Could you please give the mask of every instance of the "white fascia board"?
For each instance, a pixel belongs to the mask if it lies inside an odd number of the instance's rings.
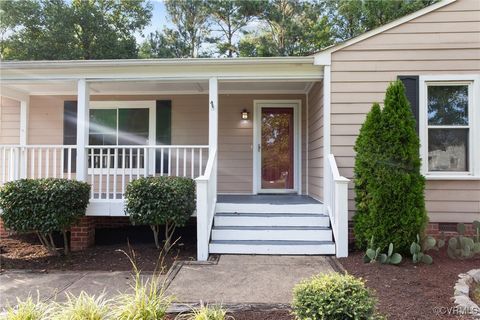
[[[314,59],[312,58],[309,63],[298,63],[262,64],[240,65],[235,64],[229,65],[211,65],[207,67],[199,65],[163,65],[141,66],[125,66],[121,65],[101,68],[96,67],[63,68],[41,69],[8,69],[2,70],[2,81],[6,82],[28,80],[43,81],[52,80],[73,80],[82,78],[88,81],[129,81],[142,80],[199,81],[206,80],[212,77],[216,77],[220,80],[315,80],[323,78],[323,71],[322,67],[313,64]]]
[[[457,1],[458,0],[444,0],[439,2],[414,12],[410,14],[393,21],[389,23],[355,37],[342,43],[334,46],[329,47],[322,51],[313,55],[315,58],[315,64],[324,64],[328,65],[331,63],[326,63],[326,61],[330,61],[330,54],[334,52],[342,49],[386,31],[429,13]]]

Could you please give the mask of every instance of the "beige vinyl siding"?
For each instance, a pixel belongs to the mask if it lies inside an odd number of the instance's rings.
[[[308,134],[308,193],[311,197],[322,200],[323,196],[323,139],[324,135],[323,128],[323,82],[316,82],[309,92],[308,97],[308,122],[307,126]]]
[[[468,74],[478,74],[480,70],[480,0],[459,0],[451,4],[365,40],[344,48],[332,54],[331,137],[332,152],[336,157],[341,174],[349,178],[353,178],[354,155],[353,146],[360,127],[373,102],[382,102],[389,82],[396,80],[398,75]],[[426,203],[431,222],[454,222],[459,221],[470,222],[480,214],[480,181],[427,181],[426,190]],[[354,210],[354,193],[350,184],[349,201],[350,215]]]
[[[253,183],[253,108],[254,100],[301,100],[302,108],[302,189],[305,193],[306,183],[306,142],[306,127],[305,114],[306,106],[305,95],[277,95],[271,94],[251,95],[244,94],[240,95],[219,95],[219,148],[218,152],[219,162],[219,193],[252,193]],[[151,95],[123,96],[92,96],[91,101],[124,101],[147,100],[172,100],[172,145],[208,145],[208,95],[185,95],[165,96]],[[76,100],[77,96],[31,96],[28,130],[28,144],[63,144],[63,116],[64,100]],[[1,143],[10,143],[17,144],[19,135],[19,104],[12,100],[2,99],[0,130],[2,130]],[[242,121],[240,116],[243,109],[247,109],[250,113],[251,118],[247,121]]]
[[[0,144],[19,144],[20,122],[20,103],[14,100],[9,99],[1,96],[0,101]]]

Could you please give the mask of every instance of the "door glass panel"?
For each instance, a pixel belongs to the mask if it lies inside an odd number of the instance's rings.
[[[116,145],[117,123],[117,109],[92,109],[89,116],[90,120],[89,127],[89,145]]]
[[[293,118],[293,108],[262,108],[261,127],[261,189],[293,189],[293,183],[294,179],[293,174],[293,155],[294,151],[293,140],[293,129],[294,123]]]

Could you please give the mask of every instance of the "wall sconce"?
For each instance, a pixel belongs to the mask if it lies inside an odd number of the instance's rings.
[[[249,112],[245,109],[241,112],[241,118],[244,120],[248,120],[249,116]]]

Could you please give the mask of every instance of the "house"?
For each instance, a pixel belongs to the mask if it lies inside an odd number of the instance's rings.
[[[0,153],[0,183],[24,177],[63,177],[90,182],[92,190],[87,216],[72,231],[72,248],[77,250],[91,244],[96,222],[104,224],[123,216],[123,192],[128,181],[139,177],[157,175],[177,175],[195,178],[197,185],[197,222],[198,260],[206,260],[211,253],[305,254],[335,254],[340,257],[348,255],[348,221],[355,211],[353,188],[354,144],[361,125],[373,102],[381,102],[389,82],[402,79],[417,122],[421,143],[422,171],[426,178],[426,204],[430,220],[429,231],[450,230],[452,223],[470,222],[480,217],[480,52],[480,0],[444,0],[372,31],[308,57],[201,59],[1,62]]]

